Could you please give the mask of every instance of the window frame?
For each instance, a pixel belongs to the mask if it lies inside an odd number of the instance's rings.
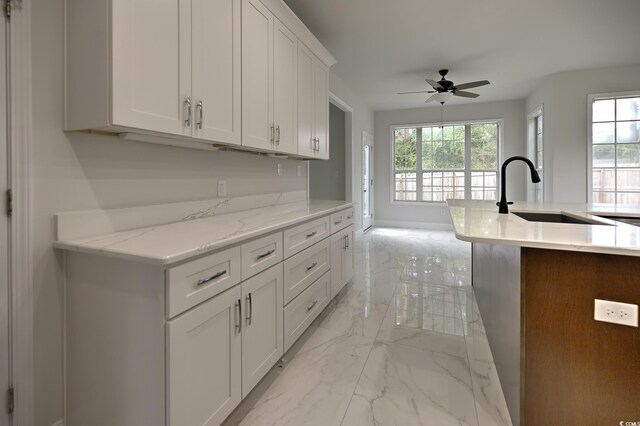
[[[395,144],[394,133],[396,129],[426,127],[468,125],[491,123],[497,123],[498,129],[496,176],[496,198],[499,199],[500,187],[500,167],[503,158],[504,118],[488,118],[486,119],[464,120],[456,121],[395,124],[390,125],[389,129],[390,153],[390,164],[389,183],[390,185],[389,198],[391,205],[418,205],[439,206],[446,205],[446,201],[425,201],[421,200],[409,201],[395,200]],[[470,147],[471,141],[467,131],[465,128],[465,174],[468,170],[468,176],[465,176],[465,188],[471,188],[471,174],[474,170],[471,167],[471,152]],[[418,161],[416,166],[416,198],[422,191],[422,170],[418,170]],[[446,170],[449,171],[458,171],[458,169]]]
[[[587,195],[587,203],[593,203],[593,105],[596,100],[615,99],[630,97],[640,97],[640,90],[632,90],[634,91],[616,92],[604,93],[588,94],[587,105]],[[615,205],[617,204],[617,183],[616,186],[616,191],[614,192],[616,200]],[[618,168],[617,163],[614,167],[617,171]],[[617,140],[613,144],[618,145]],[[616,117],[615,123],[618,123],[616,116]]]

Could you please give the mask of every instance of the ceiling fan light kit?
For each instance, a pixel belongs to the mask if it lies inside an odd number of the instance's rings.
[[[425,104],[434,101],[440,102],[442,104],[453,96],[469,98],[477,98],[480,94],[464,91],[467,89],[484,86],[491,83],[487,80],[482,80],[455,85],[454,82],[446,79],[448,73],[448,69],[442,69],[438,71],[442,78],[438,81],[428,79],[424,79],[434,90],[421,91],[401,92],[397,94],[434,93],[434,95],[425,100]]]

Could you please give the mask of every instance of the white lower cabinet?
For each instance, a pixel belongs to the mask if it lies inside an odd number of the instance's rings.
[[[219,425],[280,358],[283,354],[283,318],[282,285],[283,279],[282,264],[278,264],[173,320],[167,324],[168,382],[168,424],[174,426]]]
[[[284,335],[285,351],[289,349],[327,305],[330,300],[330,273],[327,272],[285,307],[284,312],[285,337]]]
[[[168,388],[167,403],[168,425],[175,426],[204,425],[219,425],[233,410],[241,400],[241,345],[242,337],[240,332],[241,322],[240,314],[241,300],[241,288],[237,286],[215,297],[167,324],[167,384]]]
[[[333,299],[337,294],[353,277],[353,269],[354,255],[353,248],[354,240],[353,235],[354,226],[351,225],[346,228],[333,234],[331,238],[331,298]]]
[[[304,332],[353,274],[353,224],[330,235],[328,215],[314,220],[174,265],[162,266],[72,251],[65,253],[65,393],[65,425],[128,426],[219,426]]]
[[[242,338],[242,397],[244,398],[280,358],[284,354],[283,335],[283,274],[282,263],[281,263],[242,283],[243,317],[241,334]]]

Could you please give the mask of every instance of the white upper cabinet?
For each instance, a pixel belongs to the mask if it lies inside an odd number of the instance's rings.
[[[302,43],[298,43],[298,153],[304,156],[323,159],[329,159],[328,121],[329,99],[328,68]]]
[[[112,44],[111,79],[113,91],[111,110],[111,121],[113,125],[180,135],[190,135],[191,129],[183,125],[183,115],[180,105],[191,95],[190,2],[186,0],[164,0],[153,3],[153,12],[150,14],[150,2],[141,0],[124,1],[113,0],[112,5]],[[109,115],[105,115],[105,126]]]
[[[114,134],[128,133],[130,139],[203,149],[222,144],[244,150],[279,153],[310,158],[328,158],[328,67],[336,62],[313,35],[281,0],[65,0],[65,88],[65,130],[74,131],[92,130]],[[304,85],[299,84],[300,74],[299,44],[313,60],[304,71]],[[299,135],[310,131],[311,135],[299,143]],[[314,145],[299,153],[299,145]],[[302,88],[305,95],[297,93]]]
[[[243,0],[242,21],[242,78],[243,90],[242,97],[243,145],[264,150],[297,154],[296,132],[296,65],[297,37],[281,23],[260,0]]]
[[[273,87],[274,93],[273,118],[276,129],[275,135],[276,149],[281,152],[293,154],[297,154],[297,83],[296,69],[297,37],[283,25],[279,20],[275,18],[274,25],[274,71],[273,75],[274,81]]]
[[[66,46],[67,61],[66,130],[97,129],[116,133],[129,132],[166,136],[178,136],[228,144],[240,144],[240,0],[67,0],[67,23]]]
[[[241,141],[241,57],[240,53],[241,43],[241,0],[192,0],[192,68],[193,136],[200,139],[223,142],[239,145]]]

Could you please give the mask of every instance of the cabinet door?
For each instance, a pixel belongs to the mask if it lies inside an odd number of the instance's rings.
[[[191,136],[191,128],[184,123],[187,113],[185,102],[191,93],[191,25],[190,0],[113,0],[112,22],[112,48],[113,60],[111,78],[113,91],[111,115],[111,121],[115,125],[180,135]]]
[[[243,316],[242,345],[242,392],[244,398],[280,358],[284,354],[283,335],[283,271],[281,263],[242,283]]]
[[[345,231],[341,231],[331,235],[331,298],[332,300],[343,287],[342,272],[342,261],[346,246]]]
[[[315,157],[313,135],[314,117],[314,82],[313,78],[314,62],[314,54],[301,42],[298,43],[297,68],[297,89],[298,93],[297,128],[297,132],[298,154],[310,157]]]
[[[241,0],[192,0],[192,90],[193,112],[193,136],[200,139],[240,145],[241,141],[241,97],[241,74],[240,70],[241,50]]]
[[[272,48],[273,44],[273,14],[258,0],[243,0],[242,7],[242,144],[251,147],[268,150],[273,150],[274,146],[272,142],[274,133],[272,112],[273,108]]]
[[[277,19],[274,19],[274,57],[273,62],[274,68],[273,73],[274,77],[273,92],[274,103],[273,120],[276,127],[276,149],[281,152],[296,154],[297,150],[296,118],[297,114],[297,77],[296,73],[297,37]]]
[[[314,59],[314,132],[315,136],[318,141],[318,151],[315,157],[323,159],[329,159],[329,94],[328,68],[318,60]]]
[[[219,425],[228,416],[241,400],[241,352],[240,315],[241,289],[237,286],[213,298],[176,319],[169,322],[167,326],[168,382],[168,426]]]
[[[346,241],[346,248],[343,254],[342,261],[342,276],[343,286],[347,284],[353,278],[354,260],[354,248],[355,244],[354,237],[354,226],[350,225],[349,227],[345,229]]]

